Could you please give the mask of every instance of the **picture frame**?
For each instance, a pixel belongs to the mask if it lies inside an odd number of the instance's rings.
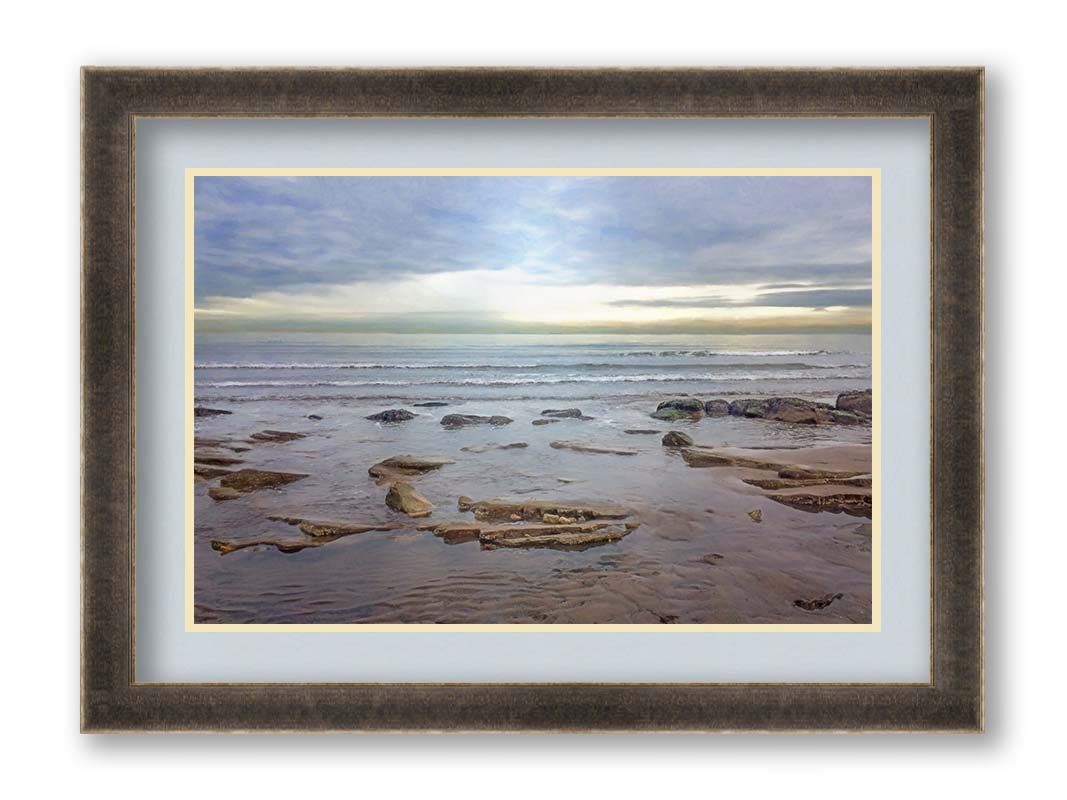
[[[82,72],[82,731],[91,732],[141,731],[314,732],[348,731],[753,732],[857,731],[980,732],[983,728],[983,181],[984,75],[982,68],[792,69],[138,69],[90,67]],[[135,355],[135,123],[145,117],[297,117],[921,117],[929,120],[931,164],[930,407],[931,664],[929,683],[150,683],[139,683],[135,671],[136,438]]]

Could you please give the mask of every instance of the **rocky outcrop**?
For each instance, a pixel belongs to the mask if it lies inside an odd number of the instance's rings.
[[[667,420],[688,419],[701,419],[705,414],[705,406],[703,401],[693,398],[675,398],[660,403],[655,411],[651,416],[657,419]]]
[[[726,400],[718,399],[709,400],[704,403],[704,411],[706,416],[711,417],[721,417],[729,415],[729,404]]]
[[[618,448],[609,448],[592,445],[579,442],[567,441],[552,441],[549,446],[555,449],[564,449],[582,453],[630,456],[638,455],[637,451],[633,450]]]
[[[258,442],[277,443],[283,443],[306,438],[307,434],[294,432],[274,430],[266,430],[252,434],[250,438]]]
[[[532,425],[536,426],[540,426],[557,423],[561,420],[557,419],[536,419],[532,421]]]
[[[398,455],[386,459],[373,465],[368,469],[368,473],[377,480],[380,484],[397,479],[417,477],[455,462],[451,459],[405,455]]]
[[[540,412],[542,417],[563,418],[569,418],[586,419],[580,409],[574,408],[568,409],[547,409]]]
[[[203,417],[211,417],[225,415],[230,415],[234,412],[227,410],[209,408],[198,406],[194,408],[194,417],[200,418]]]
[[[872,481],[871,476],[857,476],[849,478],[803,478],[797,479],[775,478],[746,478],[742,479],[744,483],[766,490],[777,490],[822,485],[840,485],[860,487],[871,487]]]
[[[372,531],[385,531],[398,529],[399,525],[391,524],[371,523],[310,519],[284,515],[268,515],[269,519],[297,526],[302,533],[313,538],[320,538],[324,537],[335,538]]]
[[[679,448],[693,445],[693,439],[685,433],[674,431],[669,431],[663,438],[661,443],[664,447],[673,448]]]
[[[210,480],[214,478],[229,474],[233,472],[233,470],[220,467],[200,464],[194,464],[193,468],[194,476],[199,479],[204,480]]]
[[[660,433],[660,430],[648,429],[626,429],[623,433],[630,435],[656,435]]]
[[[766,496],[773,500],[796,509],[815,513],[820,512],[843,513],[853,516],[872,518],[873,512],[872,497],[870,493],[859,492],[851,493],[771,493]]]
[[[471,503],[470,508],[478,521],[508,520],[515,516],[520,520],[542,522],[544,513],[563,517],[571,517],[581,521],[594,519],[621,520],[630,517],[632,512],[626,508],[609,503],[563,500],[523,500],[491,499]]]
[[[200,464],[216,466],[229,466],[244,463],[244,459],[239,458],[216,450],[199,449],[194,451],[194,461]]]
[[[445,416],[441,419],[440,424],[448,428],[459,428],[474,425],[487,425],[500,426],[512,423],[513,419],[503,416],[495,415],[491,416],[456,414],[450,414]]]
[[[386,497],[386,504],[392,509],[416,518],[429,516],[434,508],[433,504],[417,493],[410,483],[402,481],[396,481],[390,487]]]
[[[841,411],[864,415],[868,417],[872,415],[872,390],[868,389],[863,391],[846,392],[839,395],[836,401],[836,408]]]
[[[497,450],[523,449],[528,447],[528,443],[524,442],[516,442],[505,444],[489,444],[477,446],[471,446],[459,448],[463,452],[480,453]]]
[[[251,469],[244,469],[222,476],[219,487],[212,487],[208,494],[217,501],[233,499],[244,494],[264,489],[274,489],[302,479],[308,477],[306,474],[277,472]]]
[[[867,420],[854,413],[837,409],[828,404],[788,397],[775,397],[775,398],[735,400],[728,405],[729,415],[752,419],[763,419],[798,424],[862,424]]]
[[[226,541],[220,540],[212,540],[210,544],[213,550],[224,555],[243,549],[260,546],[271,546],[283,553],[289,554],[299,552],[304,549],[322,546],[323,542],[310,541],[302,542],[297,542],[281,540]]]
[[[465,496],[459,496],[457,500],[457,506],[459,511],[463,512],[471,510],[475,502],[469,497],[464,495]]]
[[[843,599],[844,595],[840,593],[829,593],[814,598],[794,600],[793,605],[807,611],[811,611],[820,610],[827,607],[834,601]]]
[[[302,541],[295,541],[284,539],[261,539],[250,541],[233,541],[215,540],[211,541],[211,547],[223,555],[247,548],[261,546],[271,546],[283,553],[296,553],[304,549],[322,546],[345,536],[371,531],[395,530],[398,526],[373,523],[361,523],[307,520],[302,518],[270,514],[269,519],[295,525],[309,538]]]
[[[414,419],[417,415],[404,409],[390,409],[367,416],[366,419],[379,422],[394,423]]]
[[[537,534],[532,534],[516,529],[508,531],[504,534],[489,538],[488,532],[483,532],[478,539],[486,549],[501,547],[510,548],[545,548],[567,550],[580,550],[617,541],[628,535],[631,531],[622,527],[606,527],[595,531],[583,532],[569,532],[558,530]]]

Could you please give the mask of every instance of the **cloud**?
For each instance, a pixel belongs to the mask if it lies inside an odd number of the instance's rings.
[[[745,306],[756,307],[795,307],[814,308],[837,307],[871,307],[871,289],[821,289],[761,293],[747,299],[736,299],[719,296],[709,296],[674,298],[620,300],[612,301],[608,304],[617,307],[670,308],[715,308]]]
[[[714,309],[854,307],[868,305],[871,270],[871,202],[869,177],[215,177],[201,176],[195,182],[195,299],[198,319],[230,322],[321,318],[325,324],[363,324],[385,308],[411,315],[438,314],[460,308],[480,318],[468,324],[645,324],[676,319],[688,308],[698,312],[695,324],[713,324]]]

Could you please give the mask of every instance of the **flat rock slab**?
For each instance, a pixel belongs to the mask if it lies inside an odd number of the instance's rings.
[[[557,423],[561,420],[553,418],[551,419],[536,419],[532,421],[532,425],[537,426],[542,426]]]
[[[633,515],[629,509],[608,503],[570,500],[525,500],[492,499],[474,502],[469,508],[478,521],[509,520],[515,517],[528,521],[541,521],[545,514],[578,519],[579,520],[608,519],[621,520]]]
[[[440,424],[449,428],[457,428],[475,425],[487,425],[500,426],[509,424],[513,422],[511,418],[497,415],[489,416],[456,414],[450,414],[445,416],[441,419]]]
[[[767,497],[780,503],[803,511],[816,512],[844,513],[853,516],[872,518],[873,514],[872,496],[869,489],[851,489],[851,487],[831,486],[812,486],[801,492],[794,490],[767,493]]]
[[[210,495],[217,500],[234,498],[230,493],[245,494],[263,489],[274,489],[302,479],[308,477],[306,474],[277,472],[249,469],[244,469],[222,476],[219,488],[229,491]],[[216,494],[225,495],[221,497]]]
[[[623,433],[630,435],[657,435],[662,431],[651,429],[626,429]]]
[[[593,418],[583,414],[580,409],[574,408],[568,409],[547,409],[540,412],[542,417],[557,418],[572,418],[586,420],[590,420]]]
[[[271,546],[283,553],[289,554],[299,552],[304,549],[322,546],[324,542],[309,541],[305,542],[297,542],[277,540],[233,541],[211,540],[212,549],[224,555],[243,549],[260,546]]]
[[[377,480],[379,484],[407,477],[417,477],[447,465],[454,464],[454,460],[436,457],[425,457],[409,455],[398,455],[386,459],[373,465],[368,469],[368,473]]]
[[[559,531],[548,533],[493,538],[489,539],[484,531],[480,538],[480,543],[489,548],[503,547],[508,548],[543,548],[580,550],[617,541],[628,535],[631,531],[622,527],[606,527],[594,531],[586,532],[569,532]]]
[[[307,434],[295,432],[272,430],[266,430],[255,433],[253,433],[250,438],[258,442],[277,443],[283,443],[305,438]]]
[[[193,468],[194,476],[203,480],[208,480],[225,475],[230,474],[234,471],[229,469],[212,465],[194,464]]]
[[[627,456],[634,456],[638,455],[638,451],[629,449],[619,448],[610,448],[598,446],[580,442],[568,441],[552,441],[549,446],[555,449],[564,449],[582,453]]]
[[[399,525],[391,524],[325,520],[317,520],[300,517],[269,514],[268,519],[278,521],[297,526],[304,534],[313,537],[339,537],[373,531],[385,531],[398,529]]]
[[[516,442],[505,444],[489,444],[477,446],[460,447],[461,452],[480,453],[498,450],[524,449],[528,447],[528,443],[524,442]]]
[[[450,403],[442,401],[424,401],[426,402],[412,403],[413,407],[440,407],[449,406]]]
[[[771,450],[732,448],[710,448],[695,446],[683,450],[683,457],[690,466],[697,467],[729,466],[786,473],[778,476],[784,478],[801,477],[801,470],[809,474],[805,477],[817,477],[841,479],[871,474],[871,445],[834,445],[829,446]]]
[[[203,464],[218,466],[227,466],[244,463],[244,459],[213,449],[199,449],[194,451],[194,461]]]

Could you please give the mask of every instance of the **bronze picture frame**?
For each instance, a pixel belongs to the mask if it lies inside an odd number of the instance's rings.
[[[590,731],[865,731],[980,732],[983,727],[983,182],[984,74],[982,68],[890,69],[85,69],[82,74],[82,630],[81,724],[83,732],[248,731]],[[502,684],[141,684],[134,674],[135,432],[134,124],[138,116],[328,117],[333,116],[620,116],[624,117],[823,116],[912,116],[929,118],[931,143],[931,680],[923,684],[632,684],[628,683]]]

